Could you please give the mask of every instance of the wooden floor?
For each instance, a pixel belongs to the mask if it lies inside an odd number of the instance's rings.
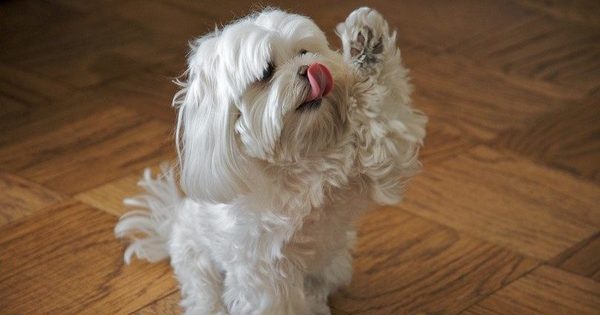
[[[352,284],[330,299],[335,314],[600,314],[600,1],[510,0],[405,1],[387,0],[368,4],[382,11],[398,31],[405,63],[412,69],[416,104],[431,117],[423,157],[425,171],[415,179],[402,206],[374,211],[361,221]],[[0,314],[179,314],[177,285],[167,263],[123,265],[121,244],[111,233],[118,216],[123,213],[122,197],[137,193],[136,182],[143,168],[175,157],[172,139],[174,114],[169,104],[176,87],[169,80],[182,72],[188,40],[258,6],[228,0],[191,2],[182,0],[28,1],[0,1]],[[288,1],[272,4],[312,16],[327,32],[333,46],[340,47],[332,29],[350,12],[367,1]]]

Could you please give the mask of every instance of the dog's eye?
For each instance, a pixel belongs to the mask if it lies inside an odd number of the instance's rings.
[[[266,81],[270,79],[273,75],[275,70],[275,67],[272,62],[269,62],[267,66],[263,72],[262,76],[260,80],[261,81]]]
[[[299,53],[300,55],[304,55],[305,54],[309,52],[305,49],[301,49]]]

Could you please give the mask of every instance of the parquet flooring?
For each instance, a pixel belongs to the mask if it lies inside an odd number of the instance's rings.
[[[174,158],[173,135],[174,113],[169,104],[176,87],[169,81],[183,72],[188,40],[262,5],[273,5],[311,16],[326,32],[333,47],[340,47],[332,29],[353,9],[367,4],[380,10],[398,31],[404,62],[410,67],[415,87],[414,102],[431,117],[423,155],[424,170],[411,184],[404,203],[395,208],[384,208],[370,213],[359,222],[359,240],[355,250],[354,281],[329,300],[334,314],[600,314],[600,2],[592,0],[563,1],[553,0],[440,0],[312,1],[261,1],[261,5],[233,0],[209,1],[166,0],[46,1],[0,1],[0,314],[179,314],[179,293],[168,263],[150,264],[137,261],[126,267],[122,260],[123,245],[111,234],[116,220],[123,213],[122,198],[137,193],[136,183],[143,167],[155,167]]]

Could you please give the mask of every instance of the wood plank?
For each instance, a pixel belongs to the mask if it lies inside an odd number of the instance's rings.
[[[515,24],[520,23],[532,17],[534,13],[509,1],[495,1],[491,0],[477,1],[466,0],[450,1],[437,0],[433,1],[428,1],[426,5],[421,1],[417,0],[399,1],[390,1],[382,0],[369,2],[368,5],[377,8],[382,12],[387,13],[385,17],[398,27],[399,38],[403,38],[413,43],[439,51],[467,40],[480,34],[490,33],[508,24]],[[352,2],[354,9],[365,5],[364,1],[356,0]],[[333,5],[330,10],[336,10]]]
[[[6,64],[0,62],[0,105],[0,133],[9,133],[13,126],[19,125],[37,118],[48,113],[42,109],[48,109],[47,104],[53,101],[72,93],[73,89],[63,84],[60,84],[49,79],[30,73],[21,70]]]
[[[139,180],[142,178],[142,171],[136,171],[129,175],[114,181],[105,184],[90,190],[82,192],[76,195],[75,199],[116,216],[120,216],[127,212],[128,210],[123,203],[124,198],[132,197],[144,191],[138,185]],[[153,177],[158,177],[159,167],[152,167]]]
[[[42,2],[34,0],[22,0],[18,1],[6,1],[2,2],[2,10],[0,10],[0,28],[3,32],[0,32],[0,41],[4,44],[5,40],[17,31],[35,32],[42,28],[52,24],[58,23],[62,20],[70,17],[76,14],[73,10],[59,5],[54,2]]]
[[[207,14],[211,7],[219,7],[220,12],[224,12],[220,6],[207,5],[206,3],[197,3],[204,9],[202,14],[198,14],[181,8],[173,3],[175,1],[154,1],[133,0],[122,3],[111,9],[109,13],[114,14],[134,25],[138,26],[144,30],[145,34],[155,41],[177,53],[184,61],[189,48],[188,43],[195,37],[214,31],[217,20]],[[169,24],[169,28],[164,26]]]
[[[437,118],[433,118],[433,122],[429,122],[426,129],[427,133],[424,144],[420,152],[420,159],[424,165],[424,169],[427,170],[430,165],[435,165],[444,160],[461,154],[476,146],[477,141],[469,138],[458,128],[449,124],[437,124]],[[419,104],[416,105],[418,108]]]
[[[463,137],[468,137],[480,141],[489,141],[501,132],[508,129],[528,126],[532,119],[546,112],[571,105],[579,101],[580,95],[571,92],[557,93],[546,84],[533,84],[528,81],[517,80],[496,71],[484,68],[462,58],[444,55],[439,55],[427,62],[413,67],[412,74],[415,87],[414,101],[430,118],[429,125],[444,129],[458,129]]]
[[[526,127],[503,132],[494,142],[496,147],[503,148],[543,163],[595,181],[600,181],[600,123],[600,96],[590,98],[584,102],[542,115],[529,123]]]
[[[176,291],[169,295],[152,303],[131,314],[134,315],[177,315],[183,313],[183,309],[178,305],[181,300],[180,292]]]
[[[116,222],[116,218],[91,207],[73,202],[65,202],[29,220],[6,226],[0,230],[0,270],[0,308],[4,314],[124,314],[134,310],[172,292],[176,286],[171,274],[168,263],[150,264],[135,262],[130,266],[124,266],[122,256],[123,246],[113,237],[113,229]]]
[[[333,307],[352,314],[415,314],[421,312],[428,313],[453,314],[500,288],[534,267],[537,262],[491,244],[473,239],[432,222],[393,208],[385,208],[369,214],[361,221],[354,265],[354,272],[352,284],[333,297],[330,302]]]
[[[593,279],[600,282],[600,232],[591,237],[582,241],[554,258],[550,262],[552,265],[576,274]]]
[[[548,260],[598,231],[600,224],[600,187],[577,180],[567,174],[539,166],[527,160],[500,153],[483,146],[479,146],[453,159],[449,159],[427,169],[411,183],[405,203],[401,205],[403,209],[493,243],[542,260]]]
[[[39,28],[34,32],[28,29],[19,29],[2,38],[3,48],[0,52],[0,61],[13,65],[29,72],[36,73],[79,88],[98,84],[114,78],[129,74],[159,63],[164,58],[172,58],[173,52],[160,45],[149,40],[146,31],[141,27],[110,13],[110,8],[104,10],[92,12],[88,14],[75,14],[66,16],[59,20]]]
[[[141,190],[137,185],[137,184],[141,177],[138,171],[137,174],[133,174],[128,176],[105,184],[87,191],[82,192],[76,195],[75,199],[116,216],[120,216],[127,212],[127,209],[123,203],[123,199],[127,197],[131,197],[141,192]]]
[[[68,8],[75,11],[80,14],[81,13],[92,13],[107,7],[113,7],[124,1],[120,0],[113,0],[91,1],[65,0],[57,0],[52,2],[59,3],[62,7]]]
[[[544,81],[564,86],[579,92],[584,96],[600,87],[600,29],[564,23],[550,17],[542,17],[532,19],[525,23],[508,25],[493,32],[481,34],[447,51],[454,55],[474,61],[514,76],[520,76],[531,81]]]
[[[600,85],[600,25],[598,1],[516,0],[399,1],[375,0],[366,4],[381,11],[397,31],[404,62],[410,67],[416,89],[414,100],[431,118],[422,159],[425,170],[413,180],[401,209],[388,208],[370,213],[361,222],[352,284],[331,298],[332,314],[527,314],[597,314],[600,307],[600,139],[598,130]],[[168,81],[182,72],[189,40],[262,6],[237,0],[220,0],[218,5],[182,0],[141,0],[84,2],[71,0],[43,1],[25,0],[0,2],[0,198],[0,314],[179,314],[179,294],[168,263],[152,265],[135,261],[133,266],[122,266],[122,245],[111,235],[117,216],[125,211],[121,200],[140,191],[136,185],[142,168],[175,158],[172,136],[174,113],[169,104],[176,87]],[[333,47],[340,47],[334,26],[365,1],[353,0],[312,1],[276,0],[268,4],[310,16],[325,32]]]
[[[569,1],[555,0],[514,0],[518,3],[524,6],[545,14],[564,20],[574,22],[593,27],[600,27],[600,19],[597,17],[600,16],[600,3],[595,0],[573,0]]]
[[[0,63],[0,99],[3,105],[2,111],[5,105],[10,102],[18,103],[33,106],[52,101],[73,92],[73,89],[67,85],[58,83],[48,78],[38,75],[26,72],[4,63]]]
[[[46,188],[13,175],[4,172],[0,172],[0,227],[8,223],[32,214],[44,208],[57,203],[65,198],[61,195]]]
[[[173,97],[179,88],[172,81],[184,71],[176,72],[173,68],[179,67],[174,60],[168,67],[161,68],[150,71],[145,71],[111,81],[97,90],[98,92],[112,104],[130,108],[140,113],[166,122],[175,127],[176,119],[176,111],[171,105]],[[181,60],[183,61],[184,57],[184,53],[182,53]]]
[[[74,99],[71,108],[56,113],[32,124],[21,126],[12,130],[13,136],[0,147],[0,168],[10,171],[63,193],[72,194],[87,190],[119,177],[125,172],[136,170],[174,158],[175,152],[172,142],[171,125],[163,122],[155,121],[130,110],[103,103],[101,98],[80,104]]]
[[[542,314],[546,315],[561,314],[596,315],[600,307],[600,283],[547,266],[542,266],[531,273],[509,285],[461,314],[469,315],[474,314]]]

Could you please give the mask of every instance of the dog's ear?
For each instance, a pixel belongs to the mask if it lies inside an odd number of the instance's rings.
[[[192,45],[192,53],[189,58],[189,67],[187,71],[187,81],[179,84],[184,87],[175,96],[174,105],[178,107],[177,144],[181,168],[181,186],[188,196],[196,200],[206,200],[214,202],[225,203],[232,200],[236,196],[248,190],[246,158],[239,148],[235,134],[235,122],[240,115],[227,92],[223,82],[219,82],[219,74],[214,65],[218,63],[214,51],[209,47],[214,40],[203,38]]]

